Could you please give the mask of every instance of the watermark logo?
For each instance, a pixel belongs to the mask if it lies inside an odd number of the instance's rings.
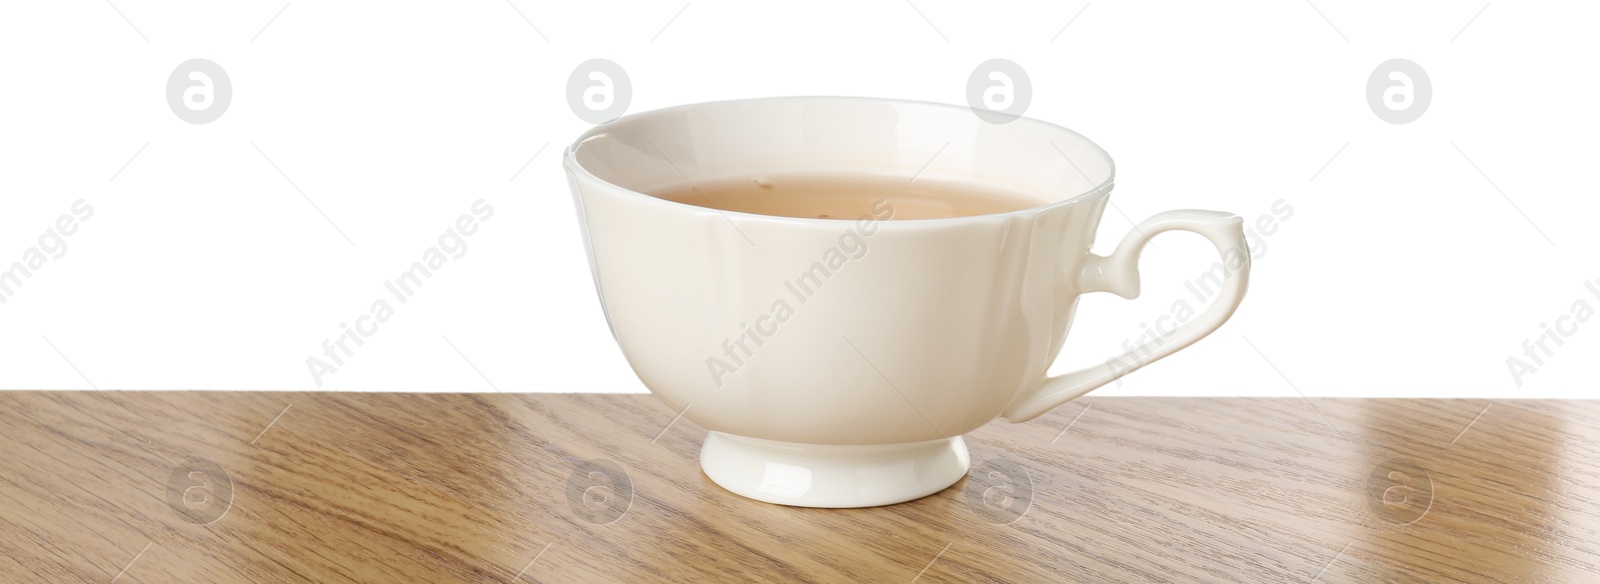
[[[1268,239],[1277,233],[1283,224],[1294,216],[1295,210],[1284,198],[1272,202],[1269,213],[1260,215],[1245,230],[1246,250],[1230,248],[1223,254],[1223,258],[1196,277],[1185,282],[1184,287],[1194,300],[1181,296],[1171,304],[1167,313],[1156,318],[1152,323],[1140,323],[1141,334],[1126,338],[1121,345],[1128,357],[1114,356],[1107,359],[1106,366],[1112,373],[1136,370],[1149,363],[1149,357],[1179,331],[1180,327],[1200,313],[1196,306],[1203,307],[1221,291],[1223,283],[1229,275],[1243,269],[1247,259],[1254,261],[1264,257],[1268,251]],[[1116,385],[1122,386],[1120,377]]]
[[[383,285],[393,299],[402,304],[407,302],[449,262],[463,258],[468,252],[467,238],[478,232],[482,223],[492,219],[496,210],[483,199],[478,199],[471,205],[471,214],[462,214],[437,240],[437,244],[423,251],[420,259],[392,280],[386,280]],[[323,340],[321,356],[311,355],[305,361],[316,387],[322,387],[326,375],[336,373],[368,339],[376,335],[381,325],[389,321],[397,311],[386,297],[381,296],[370,303],[368,313],[355,318],[353,327],[348,323],[340,323],[341,333]]]
[[[782,283],[797,305],[803,305],[818,294],[823,286],[850,263],[863,259],[869,252],[868,239],[877,232],[879,222],[893,218],[895,210],[884,198],[874,201],[871,212],[862,215],[839,236],[835,245],[825,250],[820,259],[803,270],[792,280],[787,280]],[[747,322],[740,322],[740,333],[725,339],[720,346],[723,354],[707,356],[706,365],[716,387],[722,388],[727,376],[735,373],[754,357],[756,351],[779,332],[781,326],[792,318],[796,310],[788,298],[780,297],[771,302],[768,313],[753,319],[754,327]]]
[[[1366,87],[1366,94],[1369,107],[1378,118],[1393,124],[1407,124],[1421,117],[1431,103],[1432,87],[1428,75],[1417,63],[1404,59],[1392,59],[1379,65],[1370,75]]]
[[[221,66],[207,59],[192,59],[179,65],[170,75],[166,87],[166,95],[169,106],[177,117],[192,124],[205,124],[216,120],[225,112],[231,102],[232,88],[230,79]]]
[[[970,509],[986,521],[999,525],[1008,525],[1020,519],[1031,507],[1034,495],[1033,483],[1027,471],[1018,461],[1003,455],[998,458],[984,460],[973,465],[963,486],[963,493]]]
[[[1421,519],[1430,510],[1433,497],[1433,487],[1430,475],[1422,468],[1409,462],[1386,460],[1374,468],[1369,475],[1366,488],[1369,509],[1378,517],[1398,525],[1409,525]]]
[[[1517,387],[1522,387],[1526,376],[1535,373],[1546,364],[1546,360],[1554,357],[1556,351],[1565,345],[1566,340],[1576,335],[1580,327],[1589,321],[1596,313],[1595,309],[1584,297],[1580,297],[1569,305],[1568,312],[1555,318],[1553,326],[1549,323],[1540,323],[1541,330],[1539,335],[1525,339],[1521,346],[1522,354],[1508,356],[1506,363],[1510,374]],[[1585,281],[1584,285],[1587,290],[1596,300],[1600,300],[1600,279],[1593,281]]]
[[[584,121],[597,124],[611,121],[623,115],[631,101],[631,82],[623,67],[609,60],[597,58],[581,63],[570,74],[566,87],[567,101],[572,112]]]
[[[83,199],[78,199],[72,203],[69,214],[61,214],[51,227],[38,237],[37,244],[24,250],[21,259],[0,270],[0,304],[3,304],[18,293],[26,281],[32,279],[49,261],[62,259],[68,252],[67,238],[77,233],[81,223],[87,221],[94,216],[94,208]]]
[[[231,507],[233,496],[233,484],[228,473],[215,463],[201,458],[191,457],[173,469],[166,484],[166,500],[170,508],[184,521],[199,525],[211,524],[221,519]]]
[[[1016,63],[1005,59],[992,59],[977,66],[969,76],[966,89],[967,101],[972,112],[984,121],[997,124],[1010,123],[1024,114],[1031,102],[1032,87],[1030,78],[1022,67]]]
[[[630,509],[633,498],[633,487],[630,476],[621,466],[611,460],[595,459],[580,462],[569,478],[566,485],[566,495],[570,508],[575,515],[592,523],[604,525],[617,521]]]

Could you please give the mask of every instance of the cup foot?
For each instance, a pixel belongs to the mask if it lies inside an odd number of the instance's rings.
[[[966,476],[970,464],[968,451],[961,436],[916,443],[880,445],[822,445],[780,442],[713,432],[708,433],[701,451],[701,465],[707,476],[720,486],[738,495],[766,502],[803,507],[846,508],[888,505],[912,500],[941,491]]]

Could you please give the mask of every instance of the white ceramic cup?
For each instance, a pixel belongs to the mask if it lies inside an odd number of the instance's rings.
[[[734,493],[768,502],[811,507],[862,507],[903,502],[943,490],[967,474],[970,459],[961,436],[1000,416],[1020,423],[1209,335],[1231,316],[1246,291],[1250,260],[1239,216],[1192,210],[1163,212],[1136,226],[1109,257],[1089,251],[1113,184],[1113,160],[1089,139],[1059,126],[1024,118],[1001,124],[984,121],[964,107],[879,99],[800,97],[704,103],[635,114],[593,128],[565,151],[564,158],[602,307],[624,355],[646,387],[684,417],[710,430],[700,457],[709,478]],[[715,210],[644,195],[722,181],[801,172],[857,172],[976,181],[1041,195],[1049,204],[1014,212],[953,218],[885,221],[792,218]],[[1062,347],[1081,294],[1102,291],[1133,299],[1139,292],[1137,261],[1148,237],[1169,230],[1189,230],[1205,236],[1223,257],[1224,271],[1213,304],[1172,333],[1104,364],[1053,378],[1045,374]]]

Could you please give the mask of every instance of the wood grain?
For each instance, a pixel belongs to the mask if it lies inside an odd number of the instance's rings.
[[[975,469],[1004,471],[1004,481],[968,479],[934,496],[897,506],[848,510],[790,509],[746,500],[720,490],[699,471],[696,455],[705,432],[647,395],[367,394],[224,392],[0,392],[0,582],[508,582],[725,581],[912,582],[1594,582],[1600,574],[1600,401],[1085,398],[1026,425],[990,424],[969,437]],[[214,476],[187,501],[168,490],[175,470],[197,459],[223,470],[231,483],[231,502]],[[588,474],[595,459],[611,461],[627,478]]]

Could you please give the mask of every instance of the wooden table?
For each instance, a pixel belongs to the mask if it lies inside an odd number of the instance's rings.
[[[0,392],[0,582],[458,582],[681,581],[968,582],[972,581],[1479,582],[1600,582],[1600,401],[1085,398],[1027,425],[992,424],[969,436],[975,474],[937,495],[891,507],[845,510],[788,508],[745,500],[721,490],[700,472],[696,457],[705,432],[647,395],[357,394],[210,392]]]

